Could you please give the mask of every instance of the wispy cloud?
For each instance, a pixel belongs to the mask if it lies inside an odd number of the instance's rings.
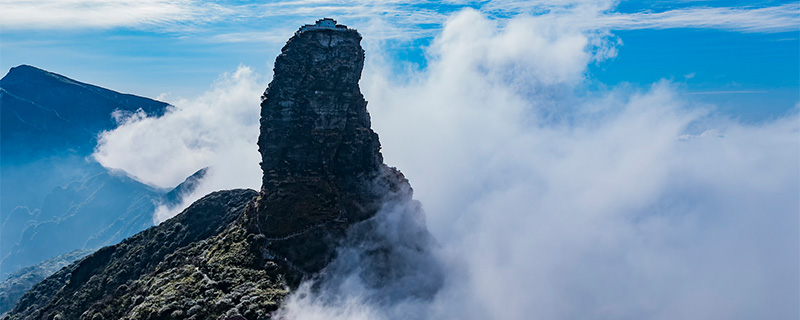
[[[726,94],[757,94],[768,93],[768,91],[758,90],[724,90],[722,91],[705,91],[687,92],[688,94],[701,95],[705,95]]]
[[[286,43],[286,39],[296,30],[293,28],[291,29],[283,29],[275,31],[275,30],[269,32],[265,31],[241,32],[224,33],[218,34],[205,38],[206,41],[218,43],[260,42],[268,42],[278,44]]]
[[[162,26],[190,22],[194,23],[213,20],[216,16],[229,10],[224,7],[209,3],[200,3],[189,0],[142,0],[132,1],[128,0],[114,1],[92,0],[48,0],[36,1],[14,0],[2,0],[0,4],[0,26],[5,29],[58,29],[130,27],[138,28],[150,26]]]
[[[694,8],[674,10],[656,13],[648,12],[623,14],[619,13],[614,13],[601,16],[594,25],[617,30],[636,29],[700,28],[707,29],[717,29],[733,31],[767,33],[793,31],[800,29],[800,4],[793,3],[780,6],[760,8],[751,8],[747,7],[737,8]]]
[[[384,38],[404,38],[429,37],[444,24],[451,13],[470,7],[502,19],[522,14],[539,15],[545,14],[557,21],[571,24],[586,30],[608,29],[613,30],[685,28],[703,28],[745,32],[771,33],[800,30],[800,4],[790,4],[768,7],[693,7],[657,12],[615,13],[613,1],[467,1],[456,1],[433,4],[422,1],[312,0],[280,1],[263,4],[234,4],[210,1],[180,0],[107,1],[97,0],[46,0],[40,1],[0,0],[0,26],[6,30],[23,29],[66,29],[126,27],[153,30],[205,30],[208,34],[218,23],[230,26],[232,22],[249,22],[235,27],[234,33],[256,32],[252,26],[258,25],[262,32],[281,27],[276,20],[295,25],[302,21],[326,16],[356,22],[379,20],[387,22],[379,37]],[[218,38],[223,42],[230,41],[231,35]]]

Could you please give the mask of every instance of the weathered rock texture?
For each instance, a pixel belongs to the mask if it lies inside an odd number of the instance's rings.
[[[261,132],[258,143],[262,158],[263,182],[258,208],[261,219],[256,228],[270,239],[270,252],[295,263],[293,267],[307,273],[318,272],[332,258],[334,245],[348,226],[373,216],[388,195],[397,196],[397,191],[407,187],[408,183],[399,172],[384,165],[377,134],[371,130],[367,105],[358,85],[364,62],[364,52],[360,45],[361,36],[355,30],[343,28],[329,29],[311,29],[298,33],[290,39],[276,60],[274,77],[262,98],[261,111]]]

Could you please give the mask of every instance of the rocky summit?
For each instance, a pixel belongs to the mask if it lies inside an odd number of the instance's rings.
[[[286,295],[296,289],[303,280],[316,278],[337,256],[337,247],[348,241],[369,241],[377,237],[365,236],[376,223],[369,223],[389,203],[411,203],[411,187],[400,172],[383,164],[378,137],[371,129],[367,105],[358,85],[364,61],[360,33],[324,18],[313,25],[305,25],[289,40],[276,60],[274,77],[262,98],[259,149],[262,156],[263,184],[260,191],[232,190],[213,193],[199,200],[174,218],[112,246],[106,247],[66,267],[40,283],[27,293],[4,319],[272,319]],[[392,257],[391,250],[378,243],[372,246],[372,264],[392,268],[391,261],[376,261]],[[429,240],[428,232],[423,230],[413,238]],[[384,270],[372,275],[390,274]]]
[[[408,183],[399,172],[384,165],[377,133],[372,131],[365,101],[358,84],[364,62],[364,52],[360,45],[361,36],[354,29],[334,28],[304,28],[290,39],[276,60],[274,77],[263,96],[261,107],[261,131],[258,143],[262,157],[263,183],[257,206],[261,218],[255,228],[271,240],[270,248],[273,253],[296,263],[294,267],[306,273],[316,273],[332,258],[334,241],[318,241],[319,239],[340,238],[349,225],[373,216],[388,195],[397,195],[398,191],[408,188]]]

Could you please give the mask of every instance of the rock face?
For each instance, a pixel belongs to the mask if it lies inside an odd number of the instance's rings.
[[[383,164],[378,137],[371,129],[365,101],[358,87],[364,56],[358,32],[342,26],[330,28],[305,28],[289,40],[275,64],[275,77],[263,96],[259,148],[262,155],[263,185],[260,191],[238,190],[216,192],[199,200],[177,216],[113,246],[107,247],[63,269],[37,285],[23,297],[6,319],[271,319],[286,295],[298,287],[302,280],[325,278],[323,269],[350,269],[345,259],[337,259],[337,245],[368,249],[351,255],[359,257],[367,271],[367,286],[378,287],[387,285],[405,288],[417,286],[417,278],[408,274],[435,274],[426,264],[411,263],[405,257],[422,255],[431,239],[424,226],[413,221],[410,232],[382,235],[374,230],[387,227],[375,217],[378,212],[413,211],[397,220],[421,214],[418,203],[412,201],[410,184],[398,171]],[[438,288],[438,281],[428,281],[428,285],[420,290],[409,290],[412,297],[427,297]]]
[[[258,143],[262,159],[264,189],[269,190],[278,186],[290,175],[300,178],[327,176],[343,176],[376,173],[383,163],[377,134],[372,131],[365,101],[358,85],[364,62],[364,52],[360,45],[361,36],[353,29],[313,29],[299,33],[290,39],[276,60],[273,79],[262,98],[261,111],[261,132]]]
[[[408,186],[407,182],[398,171],[384,166],[377,134],[371,130],[367,105],[358,85],[364,62],[364,52],[360,45],[361,36],[354,30],[339,25],[333,28],[309,28],[299,32],[289,40],[276,60],[274,77],[262,98],[261,111],[261,131],[258,143],[262,157],[263,183],[258,208],[263,218],[256,227],[272,241],[270,247],[273,253],[290,261],[301,261],[296,267],[307,273],[317,272],[332,258],[334,239],[340,238],[347,226],[373,216],[386,196]]]

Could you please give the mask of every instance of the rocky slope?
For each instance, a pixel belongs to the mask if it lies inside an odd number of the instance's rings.
[[[398,275],[393,269],[397,251],[419,253],[431,239],[426,230],[417,228],[401,249],[395,248],[377,230],[384,227],[376,218],[379,212],[390,215],[398,204],[418,211],[418,203],[411,201],[411,188],[401,173],[383,164],[378,137],[371,129],[365,101],[358,86],[364,55],[358,32],[342,26],[331,28],[307,28],[290,39],[275,63],[275,76],[264,94],[261,106],[261,133],[258,144],[262,156],[263,184],[260,192],[241,190],[216,192],[196,202],[176,217],[116,245],[104,248],[82,260],[65,268],[36,286],[21,299],[6,319],[271,319],[283,299],[304,280],[325,278],[325,269],[337,256],[339,246],[364,247],[371,283],[377,285]]]
[[[230,282],[203,282],[207,276],[203,269],[199,269],[199,264],[212,264],[217,260],[208,261],[201,255],[184,260],[181,254],[198,247],[212,250],[214,239],[228,229],[233,221],[239,218],[250,201],[257,195],[253,190],[232,190],[211,194],[196,202],[180,215],[113,246],[106,247],[65,268],[38,284],[24,296],[9,314],[11,319],[122,319],[120,312],[137,319],[169,319],[175,307],[189,310],[193,306],[175,305],[170,300],[176,296],[186,296],[192,293],[202,294],[206,297],[215,298],[214,302],[223,301],[222,297],[211,295],[217,292],[222,293],[233,288]],[[229,269],[237,267],[225,265],[208,272],[219,270],[228,280],[233,278]],[[190,290],[184,286],[208,286],[210,292]],[[210,304],[205,304],[209,309],[214,307]]]

